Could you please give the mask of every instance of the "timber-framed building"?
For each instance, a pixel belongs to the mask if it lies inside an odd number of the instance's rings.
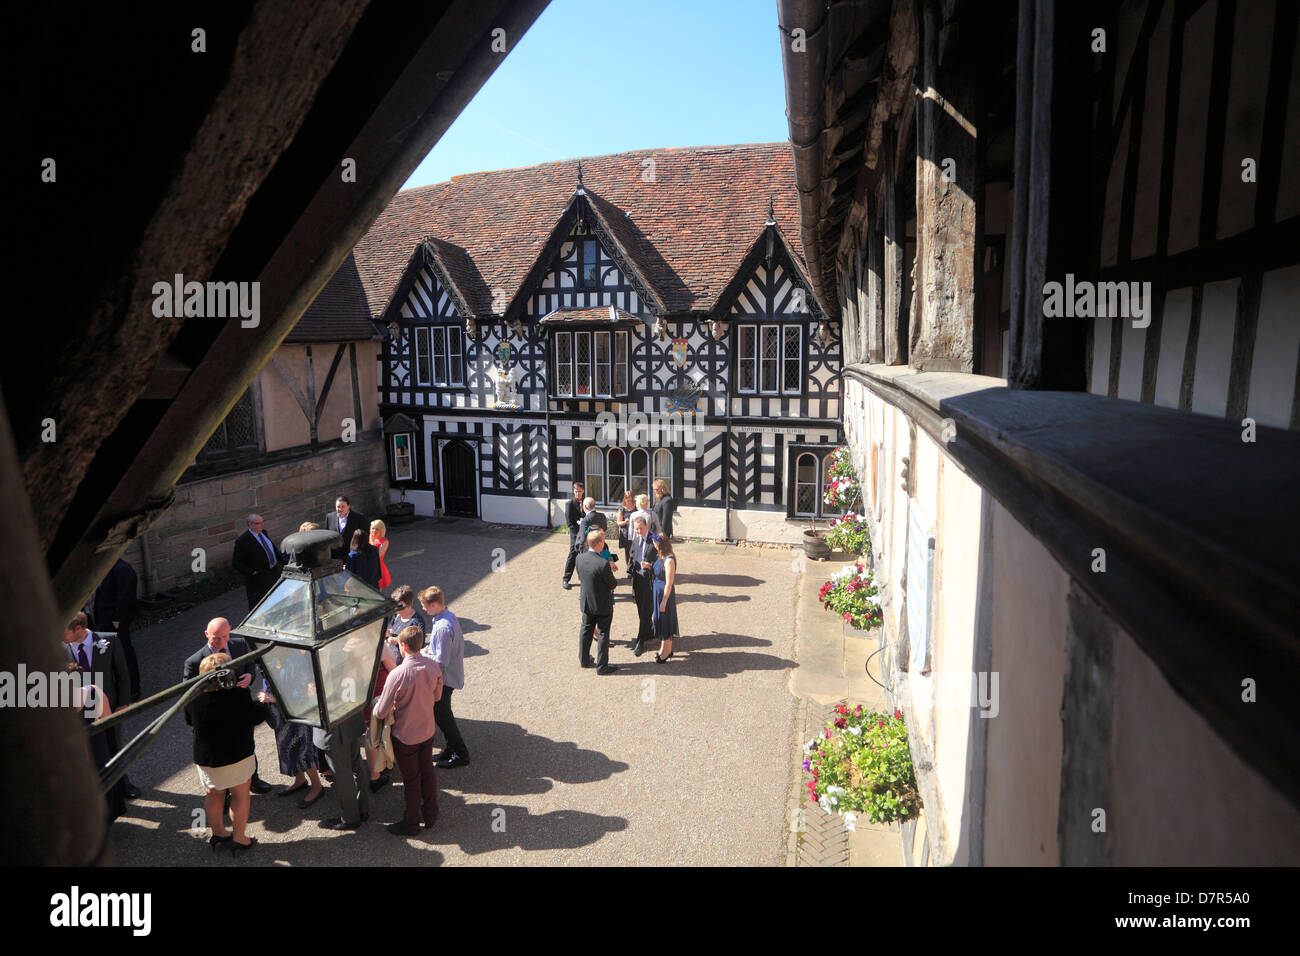
[[[420,515],[441,513],[540,526],[556,523],[576,480],[607,509],[616,507],[625,489],[641,492],[663,478],[679,504],[676,532],[689,535],[790,540],[826,509],[821,491],[826,458],[840,440],[840,335],[816,303],[800,243],[791,151],[788,143],[636,152],[471,175],[398,194],[354,251],[374,319],[387,333],[378,356],[378,400],[384,423],[393,499],[404,496]]]

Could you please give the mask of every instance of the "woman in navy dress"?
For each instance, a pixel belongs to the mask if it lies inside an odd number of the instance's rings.
[[[655,656],[656,663],[662,663],[673,657],[673,642],[679,635],[675,590],[676,560],[671,541],[666,535],[660,534],[652,538],[659,555],[653,566],[654,584],[653,598],[654,602],[653,619],[654,633],[661,641],[660,653]]]

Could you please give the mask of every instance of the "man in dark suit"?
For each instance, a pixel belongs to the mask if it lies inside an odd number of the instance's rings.
[[[579,524],[583,517],[583,500],[585,492],[584,484],[576,482],[572,486],[573,496],[566,504],[565,517],[570,539],[570,544],[562,581],[563,588],[567,590],[572,587],[571,579],[575,568],[575,563],[580,550],[579,546],[578,529]]]
[[[342,561],[349,552],[353,531],[362,530],[368,538],[369,534],[369,522],[360,514],[351,509],[349,500],[344,496],[339,496],[336,500],[334,513],[327,516],[325,528],[341,535],[342,542],[331,550],[332,557]]]
[[[131,565],[124,560],[119,559],[96,591],[92,604],[94,626],[101,631],[113,630],[122,646],[129,675],[130,701],[134,702],[141,697],[139,664],[131,640],[130,627],[137,613],[137,575]]]
[[[124,651],[116,634],[105,632],[97,633],[89,629],[87,614],[79,611],[65,629],[63,639],[69,659],[69,669],[92,675],[91,680],[105,694],[110,711],[115,711],[130,706],[130,677]],[[112,727],[102,733],[110,756],[120,750],[117,727]],[[137,799],[142,793],[123,775],[124,790],[126,799]]]
[[[261,515],[253,514],[247,518],[247,530],[235,540],[231,565],[244,581],[250,611],[279,580],[283,560],[265,531],[264,520]]]
[[[594,528],[587,536],[588,549],[576,558],[576,568],[581,585],[580,604],[582,619],[580,634],[580,663],[582,667],[596,667],[597,674],[604,675],[617,671],[617,666],[608,664],[609,633],[613,610],[613,594],[617,581],[609,562],[599,554],[604,546],[604,532]],[[597,658],[594,663],[589,654],[594,629],[598,638]]]
[[[234,660],[249,653],[250,649],[243,638],[230,636],[230,625],[227,619],[218,617],[209,622],[205,631],[207,641],[204,646],[186,659],[183,666],[183,679],[188,680],[198,675],[201,662],[211,654],[226,653]],[[246,662],[234,669],[239,676],[236,684],[241,688],[248,688],[255,678],[255,665]],[[260,779],[256,767],[249,787],[252,793],[262,794],[271,790],[273,786]]]
[[[654,583],[652,568],[644,566],[652,563],[654,552],[648,540],[647,522],[642,516],[633,520],[633,535],[630,546],[629,569],[632,574],[634,596],[638,611],[639,623],[638,635],[633,644],[634,655],[639,656],[643,653],[645,643],[653,638]]]

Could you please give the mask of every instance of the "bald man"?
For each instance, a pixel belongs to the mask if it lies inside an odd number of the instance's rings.
[[[234,660],[249,653],[250,649],[244,639],[230,636],[231,627],[227,619],[220,617],[211,620],[205,630],[206,644],[185,660],[182,678],[187,680],[198,675],[201,662],[207,657],[216,653],[226,653]],[[246,661],[235,669],[239,676],[237,683],[240,688],[248,688],[253,682],[255,674],[255,665]],[[255,768],[250,787],[251,792],[259,794],[268,792],[274,788],[259,777]]]

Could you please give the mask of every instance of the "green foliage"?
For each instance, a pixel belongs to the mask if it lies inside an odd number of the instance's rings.
[[[826,811],[841,814],[848,829],[855,829],[857,817],[865,813],[872,824],[909,818],[920,811],[920,799],[916,787],[906,726],[899,710],[892,715],[864,711],[860,704],[852,710],[840,704],[832,721],[821,734],[806,746],[803,767],[812,777],[806,784],[810,799]]]
[[[860,561],[835,573],[819,590],[819,599],[825,608],[838,614],[855,628],[865,631],[880,626],[883,622],[883,613],[876,599],[878,592],[871,570]]]
[[[870,550],[870,530],[865,518],[851,512],[833,521],[824,539],[831,548],[845,551],[855,555],[864,555]]]

